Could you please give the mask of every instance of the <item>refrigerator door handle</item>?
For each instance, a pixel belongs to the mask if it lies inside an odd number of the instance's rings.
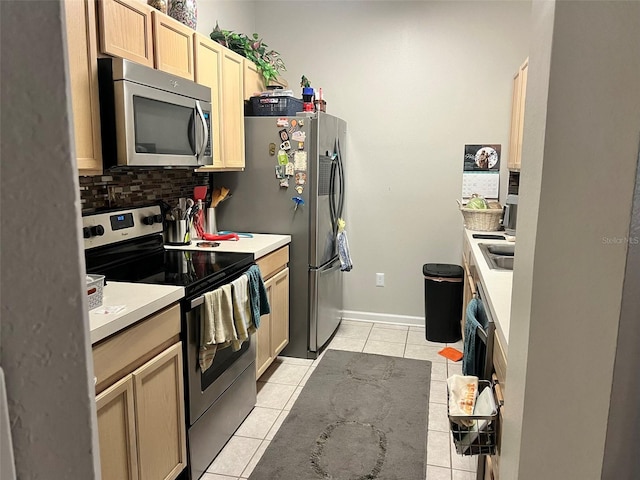
[[[332,226],[335,234],[337,229],[337,224],[338,214],[336,201],[335,196],[335,185],[337,165],[336,161],[332,161],[330,169],[329,186],[329,201],[330,217]]]
[[[340,192],[339,199],[336,211],[336,218],[341,218],[343,213],[344,201],[345,189],[344,174],[344,170],[341,151],[339,138],[338,137],[337,142],[337,169],[339,177],[339,184]]]

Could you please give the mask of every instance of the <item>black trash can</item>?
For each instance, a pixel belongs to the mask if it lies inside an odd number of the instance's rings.
[[[428,341],[448,343],[456,342],[462,339],[461,326],[464,269],[460,266],[451,264],[430,263],[423,265],[423,270],[425,289],[425,317],[426,337]]]

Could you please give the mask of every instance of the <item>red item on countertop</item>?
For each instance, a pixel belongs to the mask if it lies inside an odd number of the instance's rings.
[[[239,240],[239,236],[235,233],[231,233],[223,235],[218,235],[207,233],[203,233],[201,237],[203,240],[212,241],[217,241],[232,240],[237,241]]]
[[[446,358],[456,362],[461,360],[463,357],[463,353],[456,349],[451,347],[447,347],[438,352],[438,353]]]

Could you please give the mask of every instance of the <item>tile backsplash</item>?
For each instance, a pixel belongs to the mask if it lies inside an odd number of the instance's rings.
[[[191,170],[183,169],[136,169],[134,170],[110,171],[102,175],[94,176],[81,176],[79,179],[82,213],[89,213],[95,209],[143,206],[156,203],[160,200],[163,200],[171,205],[175,205],[179,197],[192,197],[194,186],[209,184],[209,174],[197,174]]]

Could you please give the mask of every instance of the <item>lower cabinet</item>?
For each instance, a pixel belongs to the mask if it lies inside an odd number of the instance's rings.
[[[94,358],[96,362],[96,377],[101,380],[105,375],[97,370],[108,355],[116,363],[135,347],[142,348],[138,353],[142,360],[130,364],[122,370],[122,376],[96,396],[102,480],[174,480],[187,466],[182,347],[174,332],[165,330],[170,339],[169,346],[160,345],[149,351],[144,346],[142,337],[148,337],[154,327],[154,316],[130,330],[126,330],[94,348]],[[169,310],[157,316],[155,323],[165,322],[169,314],[176,314],[177,327],[179,331],[179,309]],[[106,380],[98,383],[98,387],[112,382]]]
[[[284,247],[256,261],[265,281],[271,314],[261,316],[260,325],[256,333],[256,377],[259,378],[289,342],[289,271],[287,267],[288,259],[288,247]]]

